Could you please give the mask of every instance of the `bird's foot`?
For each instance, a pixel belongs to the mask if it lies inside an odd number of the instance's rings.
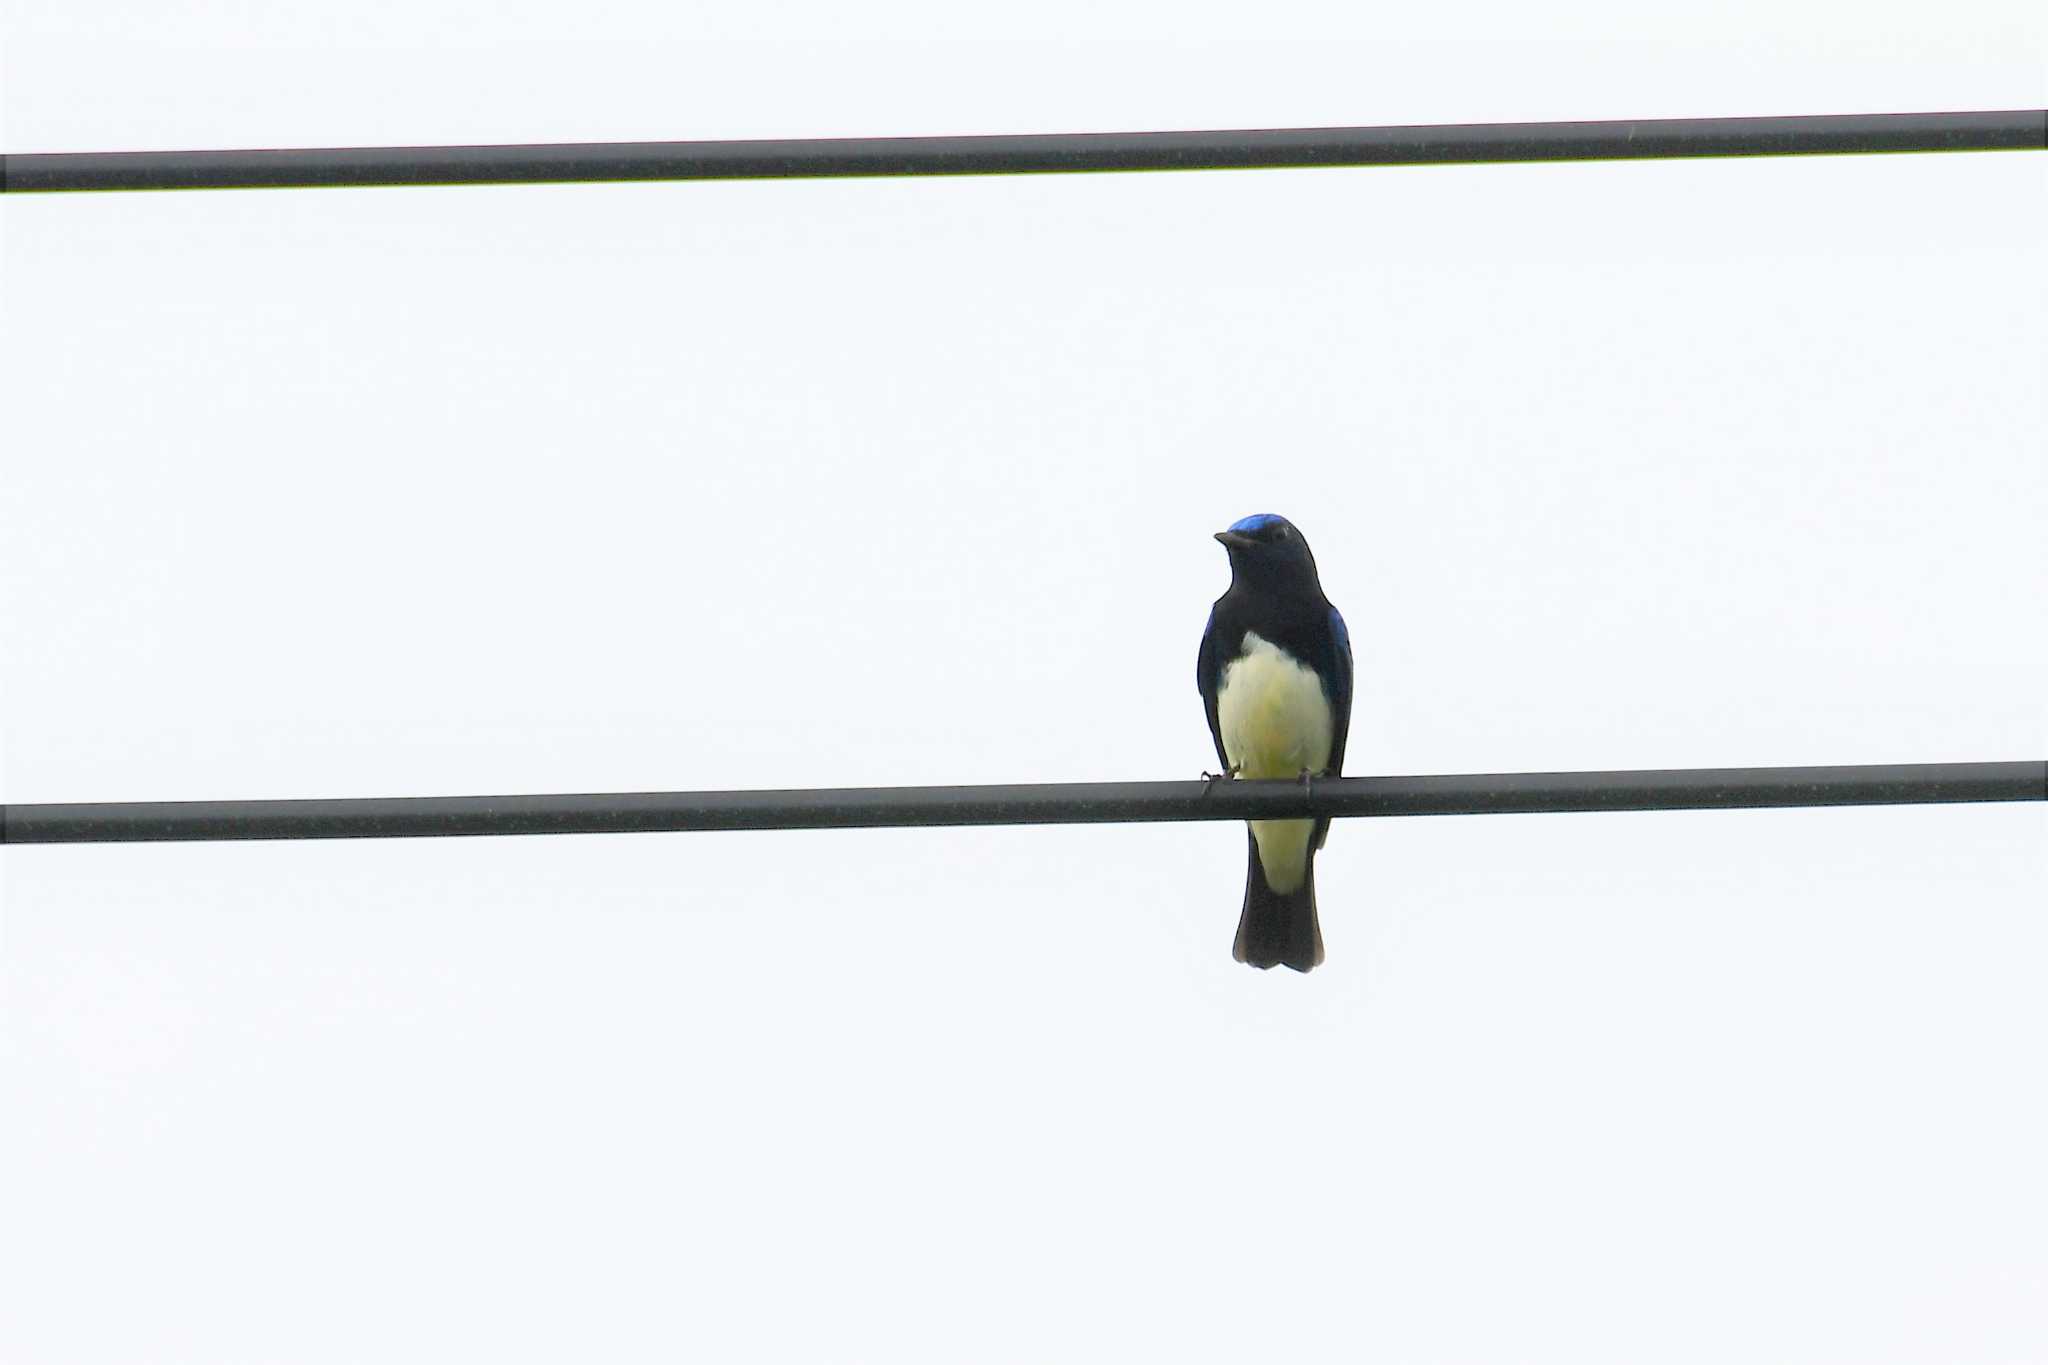
[[[1235,778],[1241,772],[1241,765],[1233,765],[1223,773],[1212,773],[1204,770],[1201,775],[1201,780],[1205,783],[1204,796],[1209,795],[1216,783]]]

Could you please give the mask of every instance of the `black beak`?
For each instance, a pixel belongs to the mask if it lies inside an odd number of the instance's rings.
[[[1228,550],[1234,550],[1248,547],[1255,543],[1248,537],[1231,529],[1215,533],[1214,539],[1223,545]]]

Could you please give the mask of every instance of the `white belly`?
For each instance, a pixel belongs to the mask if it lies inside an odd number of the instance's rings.
[[[1315,673],[1285,651],[1253,633],[1245,635],[1245,655],[1225,668],[1218,691],[1218,724],[1227,761],[1244,778],[1293,779],[1305,769],[1318,774],[1328,766],[1333,740],[1333,720],[1328,700]],[[1251,821],[1251,828],[1270,887],[1283,894],[1293,891],[1305,877],[1313,821]]]

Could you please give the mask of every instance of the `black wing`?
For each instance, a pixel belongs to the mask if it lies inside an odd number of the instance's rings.
[[[1197,661],[1197,685],[1204,701],[1207,720],[1220,765],[1219,771],[1228,773],[1229,761],[1225,755],[1218,717],[1218,696],[1221,667],[1216,606],[1212,610],[1202,637]]]
[[[1347,627],[1339,611],[1333,604],[1329,611],[1329,625],[1334,649],[1328,680],[1333,723],[1333,739],[1329,767],[1331,776],[1341,775],[1353,697],[1353,659]]]
[[[1332,604],[1328,616],[1331,651],[1326,686],[1331,704],[1333,731],[1328,773],[1340,777],[1347,740],[1353,690],[1353,661],[1347,627],[1339,611]],[[1326,840],[1331,821],[1325,819],[1317,822],[1312,841],[1314,849],[1320,850]]]

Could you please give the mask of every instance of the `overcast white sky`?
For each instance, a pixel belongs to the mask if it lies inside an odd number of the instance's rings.
[[[1309,534],[1359,656],[1353,773],[2041,758],[2048,329],[2048,155],[2001,156],[903,181],[12,197],[4,204],[6,426],[0,483],[0,794],[7,802],[1185,777],[1213,760],[1192,678],[1198,631],[1228,572],[1208,533],[1252,510],[1286,512]],[[1232,825],[14,849],[0,853],[0,1356],[11,1362],[533,1359],[2020,1362],[2048,1359],[2048,1104],[2038,1078],[2048,1022],[2048,814],[2041,805],[1344,822],[1318,864],[1329,963],[1307,978],[1231,962],[1245,845]],[[633,7],[428,1],[347,7],[15,0],[4,53],[6,150],[1316,124],[2034,106],[2048,103],[2048,22],[2037,4],[1466,7],[1423,16],[1270,4],[1233,32],[1221,7],[1034,5],[1029,26],[940,6]]]

